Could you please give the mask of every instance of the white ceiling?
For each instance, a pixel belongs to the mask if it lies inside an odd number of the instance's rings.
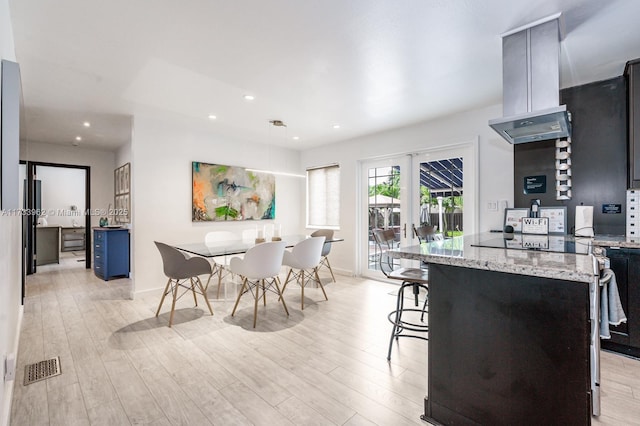
[[[640,0],[184,0],[120,0],[98,1],[76,0],[9,0],[18,62],[21,68],[28,140],[71,145],[76,135],[83,136],[82,146],[112,149],[130,141],[130,117],[142,111],[172,112],[208,123],[214,132],[236,139],[272,143],[300,149],[343,140],[483,106],[501,102],[501,33],[561,11],[565,27],[561,48],[561,87],[568,87],[621,75],[626,61],[640,57]],[[283,120],[288,127],[275,129],[267,123],[273,119]],[[250,93],[257,98],[250,103],[242,97]],[[89,129],[81,126],[85,119],[93,124]],[[214,122],[206,118],[211,112],[218,117]]]

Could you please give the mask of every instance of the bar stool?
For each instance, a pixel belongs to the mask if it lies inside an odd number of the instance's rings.
[[[379,250],[379,262],[380,268],[387,278],[395,280],[402,281],[397,298],[396,309],[388,314],[388,319],[393,325],[387,358],[390,362],[394,338],[397,342],[399,337],[409,337],[427,340],[429,339],[421,333],[428,333],[428,324],[424,324],[424,314],[427,310],[428,288],[428,270],[417,268],[395,268],[393,260],[387,252],[395,246],[395,234],[393,230],[373,230],[373,235]],[[414,296],[415,308],[404,308],[404,291],[410,287]],[[425,291],[426,297],[423,309],[418,308],[419,304],[419,295],[421,289]],[[420,322],[407,317],[408,312],[421,313]]]

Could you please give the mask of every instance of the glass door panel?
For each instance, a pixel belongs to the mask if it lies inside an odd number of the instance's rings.
[[[409,155],[386,160],[366,162],[363,168],[366,196],[366,211],[368,216],[366,223],[367,229],[364,233],[366,240],[363,245],[364,256],[363,275],[380,279],[383,275],[379,268],[380,253],[373,237],[373,229],[393,230],[397,246],[407,245],[411,237],[411,223],[406,222],[410,216],[409,212],[408,181],[405,176],[411,176],[408,172],[410,166]]]
[[[414,159],[414,169],[419,174],[415,177],[418,193],[416,197],[418,201],[419,210],[415,215],[417,219],[417,224],[435,226],[443,236],[448,237],[463,235],[463,208],[464,204],[463,189],[463,157],[452,157],[435,159],[428,155],[417,155]]]

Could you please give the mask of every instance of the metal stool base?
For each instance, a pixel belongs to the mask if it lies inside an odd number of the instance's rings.
[[[393,327],[390,339],[387,360],[390,361],[394,338],[396,340],[400,337],[410,337],[425,340],[429,337],[412,334],[402,334],[406,331],[422,333],[428,333],[428,324],[424,324],[424,314],[427,313],[428,289],[427,285],[419,283],[404,282],[401,286],[398,293],[397,300],[396,310],[389,313],[388,318],[393,325]],[[415,306],[418,306],[418,295],[421,288],[425,290],[427,295],[422,309],[414,308],[404,308],[404,290],[408,287],[412,287],[415,298]],[[420,323],[403,320],[402,315],[406,312],[417,312],[421,313]]]

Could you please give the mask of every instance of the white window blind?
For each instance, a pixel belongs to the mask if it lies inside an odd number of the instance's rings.
[[[340,203],[340,171],[338,165],[307,169],[307,227],[320,227],[335,228],[339,227]]]

